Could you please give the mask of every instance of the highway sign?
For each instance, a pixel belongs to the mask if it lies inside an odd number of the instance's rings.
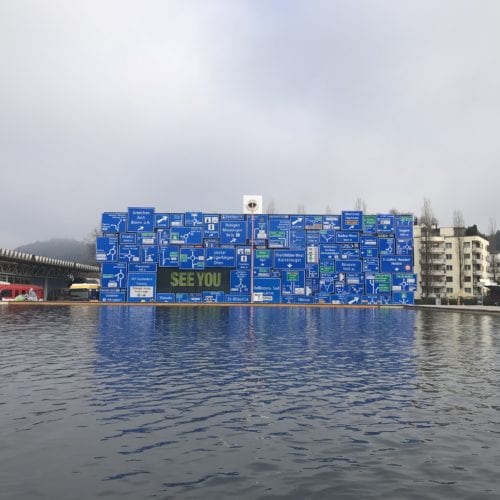
[[[127,293],[129,302],[153,302],[156,296],[156,273],[129,273],[128,276],[128,293]]]
[[[224,295],[225,295],[223,291],[203,291],[202,294],[202,299],[204,303],[220,303],[224,302]]]
[[[155,227],[154,212],[154,208],[146,207],[128,207],[127,228],[127,232],[153,232]]]
[[[335,289],[335,281],[333,277],[321,277],[319,281],[320,288],[319,289],[320,293],[333,293]]]
[[[127,263],[106,263],[108,262],[102,264],[101,287],[106,288],[121,289],[126,287],[127,267]]]
[[[324,215],[322,219],[323,219],[323,229],[326,230],[341,230],[341,216],[339,215]]]
[[[174,303],[175,301],[175,293],[157,293],[156,296],[156,301],[159,303]]]
[[[254,252],[254,268],[271,268],[272,266],[273,255],[273,251],[269,249],[255,249]]]
[[[236,247],[236,267],[239,269],[250,269],[251,265],[251,247],[247,246],[242,247]]]
[[[363,215],[363,232],[367,234],[373,234],[377,232],[377,216],[375,215]]]
[[[233,294],[240,294],[244,293],[246,294],[250,293],[250,284],[251,286],[250,271],[248,270],[232,270],[230,276],[230,292]]]
[[[274,269],[305,269],[305,252],[300,251],[284,250],[274,250]]]
[[[306,278],[318,278],[320,277],[319,272],[319,264],[315,263],[306,263]]]
[[[291,229],[289,236],[289,245],[290,249],[298,249],[300,250],[306,248],[306,235],[305,230],[299,229]]]
[[[393,295],[393,304],[414,304],[414,293],[412,292],[393,292],[392,297]]]
[[[363,259],[363,272],[380,272],[380,267],[379,260],[380,259],[376,258],[367,257]]]
[[[221,216],[220,216],[222,221],[244,221],[245,219],[245,215],[243,214],[221,214]]]
[[[389,293],[390,295],[391,289],[391,274],[387,273],[365,273],[365,290],[367,294],[374,294]]]
[[[394,273],[392,276],[392,291],[409,292],[417,292],[417,275],[412,273]]]
[[[289,245],[289,230],[270,230],[269,235],[268,244],[269,248],[287,248]]]
[[[342,231],[336,231],[336,243],[359,243],[360,239],[360,233],[357,231],[344,230]]]
[[[147,272],[156,272],[157,270],[157,264],[155,263],[151,264],[144,264],[130,263],[132,264],[128,264],[128,271],[131,272],[138,272],[142,273]]]
[[[305,280],[304,271],[282,271],[282,295],[305,295]]]
[[[236,248],[224,248],[210,247],[206,249],[206,254],[205,267],[236,267]]]
[[[377,233],[394,233],[394,215],[390,214],[377,214]]]
[[[138,263],[141,259],[141,249],[140,245],[134,245],[124,244],[119,246],[119,261],[122,262],[132,263],[133,262]]]
[[[170,230],[168,229],[158,229],[156,235],[157,233],[157,236],[158,244],[164,246],[169,244],[170,242]]]
[[[245,245],[246,243],[246,222],[243,220],[228,220],[222,219],[220,223],[220,244]]]
[[[255,240],[266,240],[268,237],[268,216],[263,214],[253,214],[254,239]],[[252,219],[252,215],[247,215],[247,233],[249,240],[251,237]]]
[[[114,236],[101,236],[96,238],[96,262],[118,262],[118,237]]]
[[[189,248],[181,247],[179,257],[179,269],[190,269],[203,270],[205,267],[205,248]]]
[[[158,246],[156,245],[143,245],[141,248],[141,262],[144,263],[158,263],[159,252],[158,251]]]
[[[270,302],[275,303],[279,303],[281,298],[281,280],[278,278],[254,278],[254,302],[261,302],[268,303]]]
[[[119,236],[119,241],[120,245],[125,244],[136,244],[137,242],[137,233],[120,233]]]
[[[117,303],[126,301],[126,290],[108,289],[101,288],[100,293],[100,302],[110,302]]]
[[[320,261],[327,261],[340,260],[341,256],[341,250],[339,244],[331,244],[327,245],[319,245],[319,253]]]
[[[203,224],[203,213],[201,212],[186,212],[184,216],[184,225],[188,227],[196,226],[200,226],[200,228]]]
[[[379,245],[378,246],[380,255],[391,255],[395,253],[395,242],[394,238],[390,237],[384,237],[382,236],[378,238],[378,240]]]
[[[204,238],[219,238],[219,228],[220,220],[218,214],[204,214],[203,219],[203,230]]]
[[[359,231],[363,229],[363,215],[361,211],[342,211],[341,216],[341,227],[343,231],[350,230]]]
[[[328,260],[330,261],[320,261],[319,268],[320,277],[322,278],[327,277],[332,277],[335,272],[335,265],[333,260]]]
[[[203,240],[203,233],[201,227],[172,227],[170,230],[170,244],[195,245],[201,245]]]
[[[183,227],[184,225],[184,214],[182,213],[171,213],[170,216],[170,227]]]
[[[338,272],[346,272],[350,273],[353,272],[357,273],[358,272],[362,272],[362,261],[358,259],[359,260],[335,260],[335,270]]]
[[[359,259],[360,257],[360,251],[358,247],[353,248],[353,247],[341,245],[341,260],[348,260]]]
[[[379,251],[377,246],[377,248],[367,247],[362,247],[360,253],[361,257],[365,259],[368,258],[377,258],[379,255]]]
[[[102,214],[101,225],[101,230],[103,234],[117,234],[126,230],[126,224],[127,212],[105,212]]]
[[[225,302],[228,303],[249,303],[250,301],[250,295],[232,295],[226,294],[225,297]]]
[[[306,230],[306,246],[318,246],[320,243],[320,234],[319,230]]]
[[[413,255],[380,255],[380,266],[381,272],[387,272],[391,273],[398,272],[413,272]]]
[[[161,212],[157,212],[154,217],[155,221],[155,228],[158,229],[168,229],[170,224],[170,215],[169,213]]]
[[[409,255],[413,254],[413,240],[412,238],[410,239],[397,239],[396,242],[396,253],[400,255]]]
[[[413,232],[413,226],[411,225],[409,226],[395,226],[395,234],[396,238],[405,239],[412,239],[414,235]]]
[[[395,226],[413,226],[413,222],[414,222],[412,214],[397,214],[395,217]]]
[[[159,246],[159,263],[160,267],[179,267],[179,247],[176,245],[169,245],[167,246]]]
[[[370,247],[377,248],[378,246],[378,240],[376,236],[361,235],[361,247]]]
[[[330,229],[326,230],[321,230],[319,231],[320,241],[319,239],[320,244],[331,244],[335,243],[335,231]]]
[[[323,228],[323,216],[321,215],[305,215],[305,229],[308,230],[322,230]]]
[[[157,233],[151,232],[147,232],[149,233],[137,233],[137,243],[140,245],[152,245],[157,244]]]
[[[296,230],[301,229],[305,229],[305,216],[303,215],[290,215],[290,225],[291,229],[295,229]]]

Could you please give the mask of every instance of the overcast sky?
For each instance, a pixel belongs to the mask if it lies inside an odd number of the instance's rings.
[[[21,244],[53,237],[83,238],[98,225],[102,211],[125,211],[128,206],[152,206],[161,211],[198,211],[240,212],[243,194],[263,194],[265,206],[273,200],[278,213],[294,212],[301,203],[309,214],[352,209],[358,196],[365,201],[369,214],[393,209],[419,214],[426,196],[442,226],[451,224],[453,210],[461,209],[467,226],[476,222],[485,233],[492,217],[500,224],[500,2],[496,0],[275,1],[271,0],[47,1],[0,0],[0,184],[1,188],[0,247],[13,248]]]

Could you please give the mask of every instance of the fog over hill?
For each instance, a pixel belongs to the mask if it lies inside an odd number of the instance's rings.
[[[64,238],[54,238],[47,240],[30,243],[17,247],[15,250],[36,255],[66,260],[79,263],[95,265],[95,247],[87,242]]]

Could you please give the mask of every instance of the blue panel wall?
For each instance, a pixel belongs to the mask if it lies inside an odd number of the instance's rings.
[[[413,238],[413,215],[367,214],[357,211],[346,211],[336,215],[255,215],[253,223],[250,216],[239,214],[222,214],[195,212],[171,213],[148,207],[131,207],[125,212],[106,212],[102,214],[102,236],[97,237],[97,261],[102,263],[103,301],[154,302],[212,302],[249,303],[252,281],[255,301],[266,303],[311,304],[412,304],[417,281],[414,271]],[[253,246],[253,277],[251,276],[252,242]]]

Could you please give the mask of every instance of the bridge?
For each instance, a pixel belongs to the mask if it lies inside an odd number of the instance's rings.
[[[52,300],[56,299],[62,290],[67,290],[70,282],[80,278],[84,278],[89,276],[98,274],[100,271],[100,267],[36,255],[0,248],[0,281],[7,281],[13,283],[30,283],[39,285],[44,287],[46,300]]]

